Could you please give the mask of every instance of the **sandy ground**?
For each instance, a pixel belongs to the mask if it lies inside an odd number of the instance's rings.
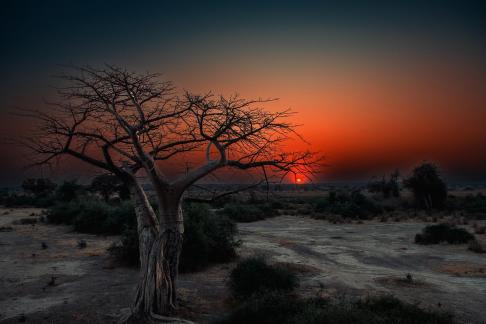
[[[468,251],[466,245],[436,245],[424,246],[413,244],[414,236],[426,225],[422,223],[376,223],[332,225],[322,221],[292,216],[283,216],[254,223],[240,224],[239,228],[244,238],[243,252],[253,251],[265,255],[277,262],[291,262],[313,267],[315,270],[304,279],[301,289],[309,294],[329,295],[342,293],[353,296],[361,296],[371,294],[391,294],[413,303],[419,303],[426,307],[434,307],[454,312],[458,318],[468,323],[486,323],[486,254],[479,254]],[[485,245],[485,234],[476,236]],[[408,273],[412,275],[412,282],[405,280]]]
[[[124,267],[115,267],[106,250],[117,238],[75,233],[67,226],[57,226],[41,224],[31,225],[14,225],[13,222],[22,218],[35,218],[32,213],[39,214],[41,210],[31,209],[0,209],[0,227],[7,227],[7,231],[0,231],[0,323],[16,323],[24,321],[30,323],[116,323],[120,310],[129,306],[138,275],[138,270]],[[231,264],[213,266],[205,272],[190,274],[181,274],[179,282],[179,289],[181,314],[186,318],[207,322],[213,314],[220,314],[227,310],[225,280]],[[77,244],[80,239],[87,241],[87,247],[81,250]],[[47,243],[47,249],[42,248],[42,242]]]
[[[424,223],[376,223],[332,225],[324,221],[292,216],[283,216],[254,223],[239,224],[242,243],[240,255],[264,254],[273,262],[280,262],[300,273],[301,283],[300,292],[305,295],[341,295],[360,296],[377,293],[390,293],[411,302],[452,311],[465,323],[486,323],[486,255],[467,251],[467,246],[420,246],[412,243],[414,235],[424,227]],[[105,250],[116,238],[73,233],[69,227],[39,224],[33,225],[16,225],[11,223],[23,218],[36,218],[40,211],[36,209],[0,209],[0,243],[0,323],[17,323],[21,321],[32,323],[115,323],[121,309],[128,307],[137,277],[137,270],[115,266]],[[181,313],[184,317],[204,323],[229,309],[225,284],[232,263],[214,266],[203,272],[192,274],[181,274],[179,282]],[[80,249],[77,242],[82,239],[88,243],[86,248]],[[409,272],[413,277],[412,283],[403,279]],[[47,244],[47,249],[42,249],[42,241]]]

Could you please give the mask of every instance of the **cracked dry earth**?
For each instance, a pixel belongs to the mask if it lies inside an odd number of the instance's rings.
[[[309,296],[341,296],[364,296],[372,294],[391,294],[410,302],[417,302],[424,306],[452,310],[463,323],[486,323],[486,254],[476,254],[467,250],[466,245],[452,246],[443,245],[423,246],[412,244],[414,236],[424,227],[425,223],[376,223],[332,225],[324,221],[292,216],[281,216],[253,223],[239,224],[242,243],[239,254],[243,256],[261,254],[299,274],[301,280],[300,293]],[[115,323],[121,309],[128,307],[137,277],[137,269],[114,266],[105,249],[117,238],[74,233],[66,226],[55,226],[39,223],[35,225],[13,225],[14,221],[40,213],[39,209],[0,209],[0,228],[7,227],[0,234],[0,323],[17,323],[21,321],[35,323]],[[225,285],[232,264],[215,265],[200,273],[182,274],[179,281],[181,317],[204,323],[228,311],[230,306]],[[81,238],[87,242],[87,248],[79,249],[77,243]],[[403,280],[409,272],[413,278],[411,282]],[[481,241],[485,244],[485,235],[478,235]],[[46,242],[48,248],[42,249],[41,242]]]

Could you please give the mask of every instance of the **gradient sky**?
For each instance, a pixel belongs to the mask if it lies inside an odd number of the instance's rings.
[[[449,179],[486,182],[486,66],[484,60],[486,52],[486,1],[323,1],[317,2],[295,1],[220,1],[196,2],[184,1],[158,2],[126,1],[3,1],[1,14],[0,136],[20,136],[26,127],[6,113],[18,107],[35,107],[52,95],[53,75],[62,70],[61,64],[89,65],[116,64],[138,71],[160,72],[180,88],[200,92],[211,90],[216,93],[229,94],[237,92],[245,97],[281,98],[270,109],[289,107],[299,112],[296,122],[304,125],[299,130],[311,144],[310,149],[324,152],[329,166],[323,170],[322,181],[349,180],[367,180],[371,176],[387,173],[398,167],[406,174],[413,165],[423,160],[436,161]],[[1,144],[0,185],[17,184],[28,173],[22,172],[23,161],[17,148]],[[83,176],[81,169],[71,168],[65,173],[72,177]]]

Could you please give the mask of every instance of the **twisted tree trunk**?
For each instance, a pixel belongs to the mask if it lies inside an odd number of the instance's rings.
[[[182,247],[183,233],[182,213],[179,200],[175,201],[171,195],[157,198],[161,201],[161,208],[158,218],[151,206],[142,188],[137,184],[131,187],[131,192],[135,205],[137,220],[137,227],[139,239],[140,265],[140,278],[136,290],[135,298],[132,304],[130,315],[122,321],[129,322],[175,322],[189,323],[186,321],[165,316],[174,312],[177,306],[177,297],[176,286],[179,258]]]

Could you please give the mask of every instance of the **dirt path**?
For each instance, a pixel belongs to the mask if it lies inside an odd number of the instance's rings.
[[[422,223],[374,223],[333,225],[323,221],[291,216],[284,216],[253,223],[239,224],[244,244],[241,251],[255,251],[268,256],[278,262],[289,262],[302,264],[317,269],[314,274],[306,277],[302,288],[310,294],[332,294],[345,292],[350,295],[365,295],[375,293],[390,293],[411,302],[453,311],[460,318],[469,323],[486,323],[486,254],[478,254],[468,251],[465,245],[452,246],[446,245],[424,246],[413,244],[414,236],[426,225]],[[412,281],[406,280],[406,274],[411,274]],[[484,234],[482,240],[484,245]]]

